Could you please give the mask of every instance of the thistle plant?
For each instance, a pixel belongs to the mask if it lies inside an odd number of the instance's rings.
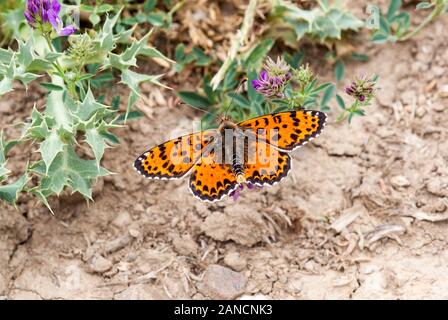
[[[138,39],[133,37],[134,27],[117,34],[115,28],[120,18],[121,10],[115,16],[104,16],[104,24],[99,23],[95,29],[80,31],[74,26],[62,26],[61,5],[57,0],[28,0],[24,17],[31,28],[27,38],[17,39],[17,50],[7,49],[0,49],[0,97],[13,89],[13,83],[19,81],[27,88],[32,81],[40,79],[39,85],[48,91],[44,108],[34,107],[31,111],[31,121],[23,125],[22,135],[15,140],[5,141],[5,137],[0,134],[0,199],[15,205],[18,194],[23,191],[32,193],[38,197],[49,207],[48,197],[59,194],[65,190],[79,193],[88,199],[92,199],[92,187],[97,179],[108,174],[108,170],[101,165],[101,160],[107,148],[120,142],[112,130],[121,127],[124,121],[132,115],[137,115],[131,109],[140,96],[140,83],[147,82],[157,85],[162,85],[158,80],[162,75],[149,75],[138,73],[134,70],[138,56],[155,57],[169,60],[154,48],[148,45],[149,33]],[[8,153],[13,148],[18,148],[26,141],[36,144],[41,157],[36,161],[30,161],[24,173],[14,180],[7,168]],[[120,96],[102,96],[94,89],[104,83],[104,78],[113,82],[112,71],[119,76],[121,82],[130,88],[126,111],[119,112]],[[66,41],[66,51],[59,51],[53,43]],[[93,159],[85,155],[85,148],[90,148]],[[105,101],[111,101],[110,105]]]

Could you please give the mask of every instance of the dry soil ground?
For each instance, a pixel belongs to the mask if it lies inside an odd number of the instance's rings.
[[[337,106],[330,115],[330,123],[315,142],[294,152],[293,170],[288,178],[275,187],[244,192],[237,202],[227,199],[216,204],[203,204],[191,196],[185,180],[170,182],[145,180],[133,170],[131,164],[138,154],[168,137],[167,133],[187,131],[195,115],[190,110],[158,105],[153,109],[153,117],[140,119],[121,131],[122,144],[106,153],[104,166],[118,174],[101,181],[96,189],[94,203],[66,197],[51,200],[57,214],[52,215],[34,198],[22,196],[19,202],[19,211],[0,203],[0,298],[54,299],[81,298],[97,299],[240,298],[295,299],[338,298],[348,299],[373,298],[448,298],[448,132],[448,20],[445,16],[410,42],[362,48],[372,57],[369,63],[348,65],[347,80],[361,71],[379,74],[381,81],[377,99],[365,118],[356,118],[351,125],[335,123]],[[37,89],[26,99],[23,88],[1,99],[0,124],[9,139],[20,132],[12,124],[23,121],[42,94]],[[17,149],[9,167],[17,171],[22,168],[29,154]],[[146,88],[145,96],[155,95],[151,88]],[[172,93],[164,92],[166,100],[172,99]]]

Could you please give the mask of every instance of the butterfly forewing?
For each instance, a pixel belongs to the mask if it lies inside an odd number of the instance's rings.
[[[280,149],[287,151],[291,151],[318,136],[325,125],[326,121],[326,114],[322,112],[311,110],[295,110],[266,115],[250,119],[239,123],[238,126],[244,130],[252,130],[259,140],[264,141]]]
[[[213,140],[216,134],[216,130],[207,130],[187,135],[168,141],[149,150],[137,158],[134,163],[134,167],[139,173],[148,178],[157,179],[175,179],[180,178],[189,172],[193,165],[199,161],[203,151]]]

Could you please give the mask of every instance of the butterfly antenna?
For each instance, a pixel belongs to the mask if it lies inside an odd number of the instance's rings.
[[[200,111],[211,115],[214,116],[215,116],[215,113],[210,112],[206,110],[202,109],[198,107],[193,106],[184,102],[178,102],[178,105],[184,105],[188,106],[192,108]]]
[[[236,95],[233,95],[231,100],[229,104],[225,110],[224,115],[225,118],[227,114],[227,113],[233,104],[235,96]],[[244,83],[246,83],[247,79],[243,79],[239,84],[235,91],[235,94],[238,93],[238,92]]]

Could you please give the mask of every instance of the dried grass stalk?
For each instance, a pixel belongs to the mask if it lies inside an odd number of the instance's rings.
[[[220,83],[224,78],[225,74],[230,66],[232,62],[236,57],[240,49],[245,43],[249,35],[249,32],[252,28],[254,20],[257,4],[257,0],[250,0],[249,4],[245,12],[244,18],[241,29],[237,33],[232,41],[230,49],[228,54],[223,64],[211,81],[211,83],[213,90],[216,90]]]

